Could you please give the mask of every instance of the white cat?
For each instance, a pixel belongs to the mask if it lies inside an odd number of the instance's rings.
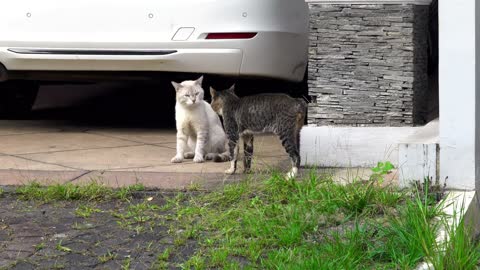
[[[204,101],[204,91],[202,87],[203,76],[195,81],[185,81],[181,83],[171,82],[176,91],[176,108],[177,146],[177,152],[170,162],[175,163],[180,163],[185,159],[189,159],[193,158],[194,162],[199,163],[212,159],[216,162],[224,162],[230,160],[230,155],[226,148],[227,142],[227,138],[220,121],[219,117],[213,110],[210,104]]]

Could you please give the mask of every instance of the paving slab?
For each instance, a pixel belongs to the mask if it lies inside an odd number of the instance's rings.
[[[153,130],[120,128],[96,128],[90,129],[86,133],[99,135],[113,138],[122,139],[128,141],[143,143],[148,144],[169,144],[173,143],[175,146],[176,139],[176,135],[175,130],[171,129]]]
[[[41,133],[54,132],[60,132],[65,123],[56,121],[55,122],[49,121],[43,121],[21,120],[5,120],[0,122],[0,136],[14,135],[23,134]]]
[[[84,170],[105,170],[103,171],[146,167],[161,164],[170,164],[170,160],[175,155],[175,150],[158,146],[146,145],[134,145],[132,146],[122,146],[106,148],[98,148],[82,150],[45,153],[21,155],[20,156],[30,159],[79,169]]]
[[[13,185],[20,185],[27,184],[34,181],[44,185],[59,184],[70,182],[80,177],[89,172],[85,171],[58,171],[54,170],[50,171],[44,170],[0,170],[0,185],[8,186]]]
[[[46,153],[64,151],[68,151],[86,149],[93,149],[119,147],[123,146],[140,145],[140,143],[130,142],[123,140],[90,134],[83,132],[68,132],[60,131],[58,132],[42,133],[26,134],[5,136],[1,136],[0,153],[18,155],[22,154],[41,153]]]
[[[12,156],[4,155],[0,157],[0,170],[35,170],[58,171],[73,171],[74,169],[54,164],[50,164],[43,162],[35,161],[23,158]]]

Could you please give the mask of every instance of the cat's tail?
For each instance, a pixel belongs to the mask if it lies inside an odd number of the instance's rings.
[[[227,152],[221,153],[211,153],[207,154],[206,159],[208,160],[212,160],[215,162],[225,162],[230,161],[230,155],[227,150]]]

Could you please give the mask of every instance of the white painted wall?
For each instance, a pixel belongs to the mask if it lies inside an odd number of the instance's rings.
[[[447,185],[451,188],[466,189],[475,189],[475,169],[476,165],[475,158],[476,111],[475,54],[475,0],[439,0],[439,24],[440,68],[439,72],[440,92],[440,171],[441,181],[448,177]]]
[[[476,157],[476,190],[480,190],[480,4],[477,4],[475,9],[476,19],[476,27],[475,31],[476,41],[476,98],[476,143],[475,147]],[[477,196],[477,201],[478,205],[476,206],[480,207],[480,203]],[[480,230],[480,227],[477,229]]]

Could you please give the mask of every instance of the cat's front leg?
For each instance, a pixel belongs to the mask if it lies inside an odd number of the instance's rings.
[[[246,133],[248,134],[243,134],[242,137],[244,144],[244,173],[250,173],[251,171],[251,165],[253,156],[254,144],[254,138],[252,134]]]
[[[203,163],[205,160],[205,147],[207,142],[208,136],[208,132],[198,132],[197,135],[197,140],[195,150],[195,155],[193,161],[196,163]]]
[[[187,149],[187,142],[188,138],[180,129],[177,133],[177,152],[176,154],[171,160],[172,163],[179,163],[183,162],[184,158],[184,154],[186,149]]]
[[[228,146],[230,153],[231,159],[232,157],[230,164],[230,168],[225,171],[225,173],[231,175],[231,174],[235,174],[237,166],[237,162],[238,154],[239,150],[238,137],[234,137],[236,138],[229,139]]]

